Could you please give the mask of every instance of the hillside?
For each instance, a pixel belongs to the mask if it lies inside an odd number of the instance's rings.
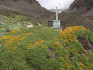
[[[6,32],[10,32],[12,30],[20,29],[26,27],[30,26],[30,27],[35,25],[35,22],[28,17],[20,15],[17,15],[12,13],[12,17],[8,16],[7,16],[0,14],[0,38],[5,35]]]
[[[36,0],[0,0],[0,12],[2,13],[3,12],[7,12],[5,13],[9,12],[7,13],[12,12],[22,14],[28,16],[32,19],[36,21],[34,22],[47,23],[49,16],[51,13],[49,11],[42,7],[40,5]]]
[[[55,13],[50,13],[49,11],[42,7],[40,5],[36,0],[0,0],[0,70],[93,70],[93,16],[82,16],[82,14],[78,14],[70,12],[65,12],[59,13],[59,20],[61,21],[62,27],[63,29],[61,30],[48,27],[48,23],[47,25],[48,20],[54,20],[55,18]],[[80,0],[83,1],[85,0]]]
[[[93,17],[91,16],[89,16],[85,17],[87,16],[82,16],[78,14],[67,12],[63,12],[59,14],[59,18],[61,21],[63,28],[64,30],[66,27],[77,26],[83,26],[92,31],[93,31]]]
[[[78,26],[76,25],[81,26],[83,26],[92,31],[93,31],[93,0],[75,0],[70,6],[67,12],[63,12],[59,14],[59,19],[60,19],[63,26],[63,30],[64,29],[69,26]]]
[[[92,32],[81,26],[77,26],[73,27],[68,27],[63,31],[59,31],[55,29],[43,27],[39,27],[27,28],[17,30],[13,30],[5,34],[7,35],[1,38],[1,44],[2,42],[0,49],[0,53],[3,53],[1,54],[0,55],[0,70],[35,70],[92,70],[93,68],[93,36],[93,32]],[[81,41],[85,40],[84,41],[84,42]],[[87,41],[88,43],[88,44],[86,43]]]
[[[93,0],[75,0],[71,5],[69,9],[71,11],[69,12],[76,13],[86,16],[93,16]]]

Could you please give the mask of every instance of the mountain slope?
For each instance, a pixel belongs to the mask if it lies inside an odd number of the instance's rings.
[[[80,14],[86,16],[93,16],[93,0],[75,0],[71,5],[69,9],[71,12]]]
[[[0,0],[0,9],[2,10],[6,10],[7,12],[7,10],[19,13],[29,16],[33,19],[38,22],[40,22],[41,19],[43,24],[44,21],[47,22],[48,16],[49,14],[50,16],[50,12],[44,8],[40,6],[40,4],[35,0]],[[45,21],[45,19],[46,19],[46,20]]]
[[[61,21],[63,29],[64,29],[69,26],[83,26],[92,31],[93,31],[93,17],[87,16],[89,17],[82,16],[78,14],[66,12],[63,12],[59,14],[59,18]]]

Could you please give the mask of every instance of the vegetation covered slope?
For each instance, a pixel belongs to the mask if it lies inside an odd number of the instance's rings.
[[[0,38],[7,32],[8,32],[14,29],[19,29],[27,26],[28,25],[34,25],[34,21],[33,23],[32,20],[25,16],[15,14],[11,13],[12,14],[8,16],[8,14],[6,15],[4,14],[0,14]],[[3,13],[4,13],[4,12],[3,11]]]
[[[40,27],[26,28],[18,30],[13,30],[10,32],[6,33],[6,36],[2,37],[1,40],[2,46],[1,44],[0,51],[0,70],[93,70],[93,52],[91,50],[87,52],[87,50],[82,45],[79,41],[78,39],[83,37],[84,34],[85,36],[91,43],[93,46],[93,32],[90,31],[83,27],[79,26],[74,26],[76,27],[67,27],[64,31],[60,31],[53,29],[44,27]],[[93,49],[93,47],[92,47],[89,49]],[[86,54],[87,53],[87,56]]]

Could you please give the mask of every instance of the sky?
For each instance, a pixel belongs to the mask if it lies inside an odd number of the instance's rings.
[[[47,9],[55,9],[57,5],[58,9],[67,9],[74,0],[37,0],[41,5],[41,6],[46,8]]]

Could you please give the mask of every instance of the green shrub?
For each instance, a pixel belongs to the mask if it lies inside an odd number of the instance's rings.
[[[10,32],[6,33],[6,36],[2,37],[1,40],[2,44],[0,48],[0,70],[92,70],[93,68],[93,52],[90,51],[86,57],[85,52],[84,54],[85,50],[82,45],[78,40],[78,38],[83,36],[84,35],[89,38],[90,41],[92,42],[92,41],[93,33],[85,28],[80,26],[75,26],[77,27],[69,27],[67,28],[63,31],[59,31],[55,29],[45,27],[41,27],[25,28],[17,30],[13,30]]]

